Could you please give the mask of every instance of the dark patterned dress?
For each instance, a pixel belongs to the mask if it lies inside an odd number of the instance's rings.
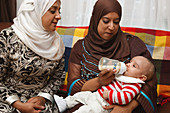
[[[12,27],[5,29],[0,32],[0,113],[10,113],[19,112],[19,111],[12,107],[6,100],[8,97],[13,96],[18,96],[20,100],[20,101],[25,102],[30,98],[36,96],[41,92],[44,93],[48,93],[52,95],[59,90],[61,85],[63,82],[65,76],[64,65],[64,58],[58,61],[52,61],[42,57],[38,55],[28,48],[16,35],[13,29],[11,28]],[[46,101],[46,108],[43,112],[47,113],[58,112],[58,109],[56,105],[50,101]]]

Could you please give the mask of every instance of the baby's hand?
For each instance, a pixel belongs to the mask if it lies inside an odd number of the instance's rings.
[[[104,90],[103,95],[104,99],[108,99],[108,93],[109,91],[108,90]]]

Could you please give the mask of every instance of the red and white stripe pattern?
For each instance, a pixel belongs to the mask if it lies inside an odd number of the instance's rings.
[[[114,80],[115,81],[111,81],[113,82],[107,86],[104,86],[100,89],[98,89],[98,93],[102,96],[100,97],[103,97],[103,91],[105,90],[109,90],[108,99],[109,100],[105,100],[110,104],[115,104],[124,105],[129,103],[139,92],[142,86],[142,84],[138,83],[126,83]]]

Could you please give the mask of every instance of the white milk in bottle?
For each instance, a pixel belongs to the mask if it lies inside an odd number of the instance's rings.
[[[108,69],[116,69],[115,75],[116,74],[123,74],[126,70],[126,66],[124,62],[121,62],[117,60],[111,59],[104,57],[102,57],[99,62],[98,66],[99,70]]]

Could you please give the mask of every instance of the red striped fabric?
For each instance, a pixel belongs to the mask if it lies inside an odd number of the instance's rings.
[[[112,83],[107,86],[103,86],[102,88],[98,90],[98,92],[101,96],[102,98],[103,96],[103,91],[105,90],[109,90],[109,95],[108,93],[109,97],[107,98],[109,98],[109,102],[107,103],[111,104],[115,104],[116,103],[120,105],[128,104],[139,92],[142,85],[140,85],[137,83],[129,83],[131,84],[126,83],[126,84],[122,82],[116,81],[112,81]]]

